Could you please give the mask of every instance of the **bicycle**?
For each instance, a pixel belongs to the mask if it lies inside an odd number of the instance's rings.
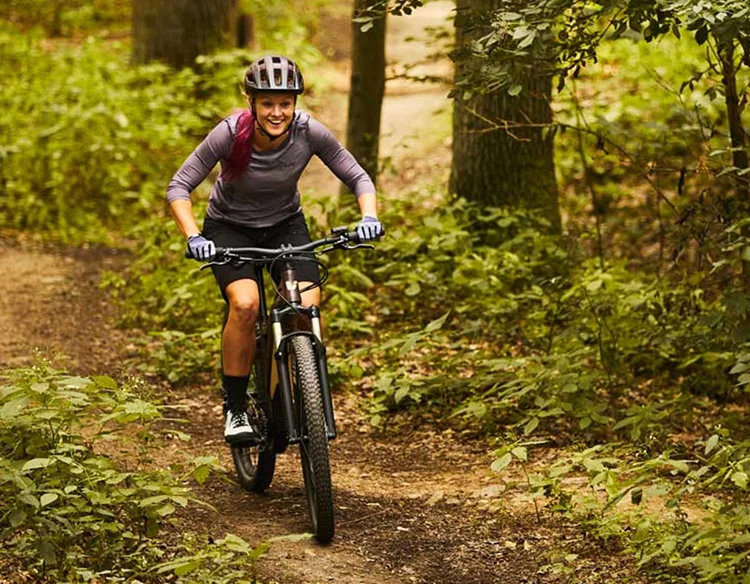
[[[271,485],[275,469],[276,455],[284,452],[290,444],[299,444],[304,484],[314,537],[321,543],[328,543],[334,536],[334,508],[328,442],[336,438],[336,427],[327,369],[326,350],[323,342],[319,306],[303,307],[300,294],[310,288],[300,290],[295,270],[290,261],[303,259],[317,262],[323,271],[320,286],[328,279],[328,269],[314,257],[336,250],[373,249],[372,245],[360,243],[355,232],[349,232],[346,227],[333,228],[330,236],[297,247],[287,246],[273,249],[253,248],[217,248],[215,259],[200,268],[229,263],[252,263],[260,268],[259,289],[259,310],[255,328],[256,349],[252,369],[250,418],[261,438],[257,441],[231,445],[232,457],[240,485],[248,491],[262,493]],[[279,284],[275,285],[276,299],[269,312],[265,290],[265,275],[278,260],[283,262]]]

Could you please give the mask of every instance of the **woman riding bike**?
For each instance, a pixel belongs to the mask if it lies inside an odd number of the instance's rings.
[[[303,111],[295,110],[297,98],[304,90],[303,77],[296,64],[286,57],[274,55],[258,59],[247,69],[244,80],[248,108],[221,121],[185,161],[167,186],[167,198],[171,211],[192,257],[206,262],[214,258],[216,247],[250,247],[277,248],[283,245],[297,246],[311,241],[301,206],[297,181],[314,154],[355,194],[362,216],[356,230],[361,242],[377,239],[385,233],[377,216],[376,193],[372,180],[354,158],[337,140],[325,126]],[[228,314],[222,336],[222,394],[224,398],[225,438],[228,443],[235,444],[257,438],[247,415],[248,385],[255,344],[254,332],[259,306],[259,275],[252,263],[239,266],[225,264],[212,267],[214,276],[228,305]],[[320,304],[320,279],[315,262],[295,261],[294,266],[298,273],[303,304],[308,306]],[[198,227],[193,215],[190,194],[203,181],[219,161],[221,171],[211,193],[202,231]],[[280,273],[271,273],[277,283]]]

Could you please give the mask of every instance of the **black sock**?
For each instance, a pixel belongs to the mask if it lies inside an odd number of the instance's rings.
[[[230,408],[245,408],[247,401],[247,391],[249,380],[249,375],[245,376],[230,376],[223,374],[222,379],[223,392],[226,406]]]

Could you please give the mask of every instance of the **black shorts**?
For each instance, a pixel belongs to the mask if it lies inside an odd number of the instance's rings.
[[[206,216],[203,226],[202,235],[215,243],[216,247],[246,247],[277,248],[283,245],[299,246],[312,241],[303,214],[299,213],[275,225],[265,228],[249,228],[211,219]],[[212,271],[224,297],[226,299],[225,289],[230,283],[242,279],[253,279],[261,285],[260,267],[250,263],[237,266],[229,264],[218,266],[212,266]],[[311,261],[293,260],[291,264],[296,270],[300,282],[305,281],[320,284],[320,277],[317,264]],[[275,282],[279,281],[283,262],[275,262],[271,274]]]

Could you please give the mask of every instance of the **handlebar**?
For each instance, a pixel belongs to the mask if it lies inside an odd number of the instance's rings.
[[[299,246],[283,246],[279,248],[267,248],[245,247],[225,248],[217,247],[215,257],[211,263],[221,262],[225,260],[235,259],[260,262],[283,256],[312,252],[318,248],[328,245],[329,247],[315,253],[326,253],[336,249],[349,249],[366,248],[371,249],[375,247],[361,242],[355,231],[350,231],[345,227],[337,227],[332,229],[331,235]],[[185,252],[186,259],[195,259],[188,248]],[[251,255],[257,257],[245,257]]]

